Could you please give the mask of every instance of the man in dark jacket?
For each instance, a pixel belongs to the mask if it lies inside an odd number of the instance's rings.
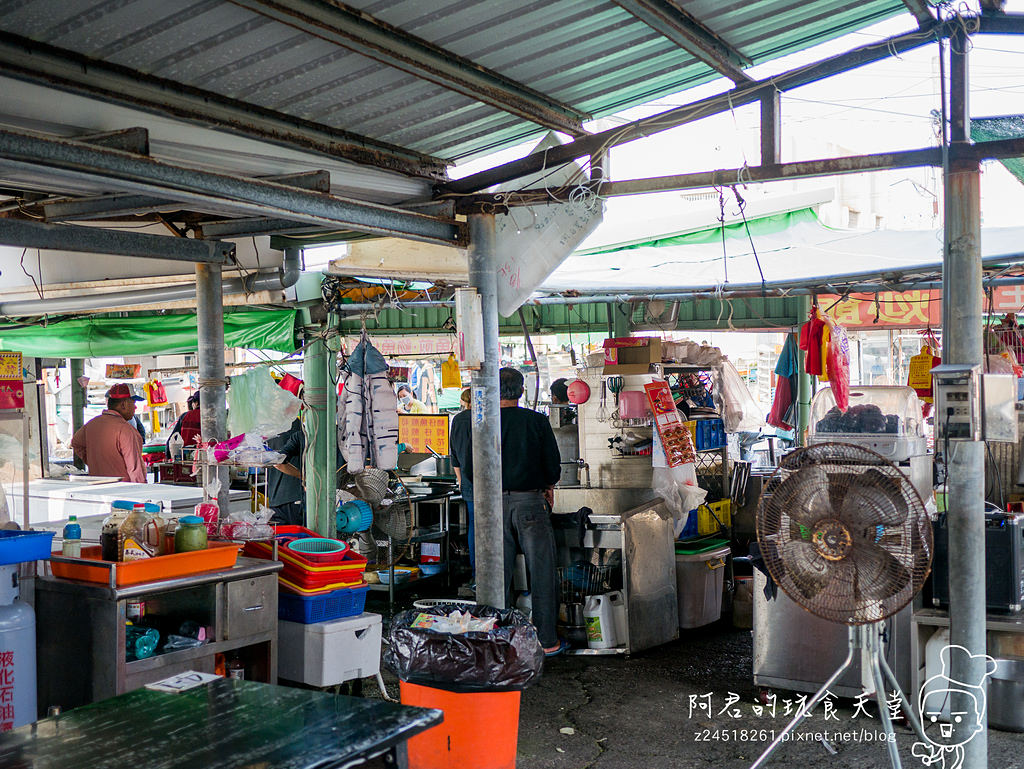
[[[517,406],[523,392],[524,379],[520,371],[503,367],[499,372],[501,419],[502,485],[504,535],[504,572],[506,592],[511,591],[514,561],[517,551],[524,554],[531,593],[533,621],[546,654],[556,654],[563,648],[556,634],[558,599],[555,538],[550,517],[554,486],[561,472],[559,451],[548,419],[540,413]],[[473,482],[471,421],[467,418],[453,423],[451,438],[453,464],[461,469],[462,478]]]

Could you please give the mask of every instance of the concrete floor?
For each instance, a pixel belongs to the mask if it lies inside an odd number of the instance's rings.
[[[752,644],[750,632],[735,630],[724,622],[697,631],[686,631],[679,641],[629,657],[567,656],[548,659],[542,678],[522,695],[518,757],[518,769],[679,769],[686,766],[731,769],[748,768],[770,741],[770,731],[780,732],[789,719],[781,717],[782,699],[791,693],[778,692],[778,717],[754,715],[757,692],[752,681]],[[803,735],[781,746],[765,766],[833,767],[837,769],[883,769],[890,766],[885,744],[836,739],[835,733],[879,733],[879,720],[860,714],[854,717],[852,701],[841,701],[833,718],[823,722],[820,709],[797,732]],[[995,769],[1024,769],[1024,735],[994,731],[989,733],[989,766]],[[897,740],[904,767],[923,767],[924,763],[911,755],[912,737],[909,729],[899,728]],[[690,710],[690,697],[712,693],[713,718]],[[721,713],[730,692],[740,696],[738,719]],[[831,749],[815,739],[816,734],[827,730]],[[397,692],[396,678],[385,672],[390,691]],[[376,696],[368,684],[365,694]]]

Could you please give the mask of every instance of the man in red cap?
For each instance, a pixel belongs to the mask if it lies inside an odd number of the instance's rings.
[[[142,438],[130,421],[136,412],[136,402],[144,399],[133,394],[128,384],[116,384],[107,391],[107,409],[80,428],[72,438],[71,445],[75,455],[84,461],[90,474],[95,476],[118,477],[123,481],[146,483],[146,473],[142,458]]]

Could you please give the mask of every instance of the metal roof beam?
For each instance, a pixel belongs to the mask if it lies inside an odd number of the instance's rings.
[[[934,23],[935,19],[930,10],[931,7],[926,0],[902,0],[907,9],[913,14],[920,27],[924,27]]]
[[[437,191],[463,194],[473,192],[535,173],[633,141],[723,112],[759,100],[766,92],[790,90],[931,43],[934,39],[917,30],[869,44],[764,80],[738,86],[728,92],[710,97],[536,153],[506,164],[439,185]]]
[[[79,199],[47,202],[40,202],[46,221],[76,221],[109,219],[125,216],[134,216],[152,213],[164,213],[182,210],[182,203],[162,197],[130,194],[114,194]],[[255,178],[301,188],[326,192],[330,192],[330,174],[325,170]]]
[[[230,238],[266,235],[284,235],[298,233],[307,233],[315,230],[310,225],[283,219],[273,219],[262,217],[245,218],[203,222],[198,227],[197,237],[205,238]]]
[[[126,67],[96,60],[12,34],[0,31],[0,74],[48,88],[55,88],[126,107],[173,118],[257,140],[411,175],[442,180],[447,178],[446,163],[442,160],[275,111],[262,108],[207,91],[149,75]]]
[[[205,241],[116,230],[68,225],[54,225],[0,217],[0,242],[9,246],[172,260],[221,264],[234,255],[235,247],[234,243],[209,240]]]
[[[73,137],[78,141],[112,148],[147,156],[150,152],[148,128],[140,127],[131,128],[81,135]]]
[[[67,179],[100,181],[117,190],[180,200],[183,204],[210,205],[242,215],[289,219],[310,224],[316,227],[345,228],[377,235],[401,237],[449,245],[465,243],[465,226],[457,222],[406,211],[387,206],[363,202],[266,181],[243,178],[193,167],[175,165],[120,151],[95,147],[70,140],[46,138],[10,131],[0,131],[0,172],[4,167]]]
[[[500,74],[338,2],[323,2],[319,0],[230,0],[237,5],[417,77],[431,82],[548,128],[576,136],[585,135],[581,123],[591,116]]]
[[[979,33],[986,34],[1019,35],[1024,33],[1024,14],[1009,14],[983,13],[979,18]]]
[[[751,66],[750,60],[724,41],[681,7],[676,0],[614,0],[615,3],[665,37],[735,83],[749,83],[753,80],[742,71],[742,66]]]
[[[600,183],[599,192],[602,197],[613,197],[751,183],[767,182],[924,166],[940,166],[942,162],[941,152],[937,147],[886,153],[841,157],[783,163],[764,163],[758,166],[705,171],[674,175]],[[506,194],[483,194],[456,199],[456,211],[465,213],[502,206],[529,205],[542,201],[560,200],[568,201],[571,190],[536,188],[520,191],[511,197]],[[982,155],[978,149],[979,145],[966,148],[966,152],[989,158],[1001,152],[1006,156],[1019,148],[1024,155],[1024,139],[984,143],[1004,145],[989,149]]]

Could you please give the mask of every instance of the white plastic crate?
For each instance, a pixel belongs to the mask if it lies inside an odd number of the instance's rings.
[[[375,676],[379,673],[382,629],[381,616],[373,613],[363,613],[357,616],[310,624],[303,624],[280,620],[278,624],[278,676],[282,679],[304,683],[311,686],[332,686],[353,679]]]

